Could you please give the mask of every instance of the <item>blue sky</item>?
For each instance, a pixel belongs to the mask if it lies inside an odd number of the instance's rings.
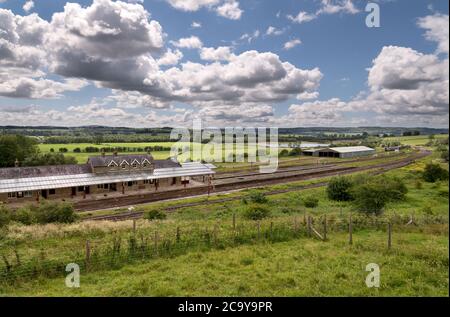
[[[0,124],[33,125],[44,124],[59,125],[97,124],[131,126],[187,125],[198,115],[212,125],[342,126],[369,125],[442,127],[448,124],[448,88],[448,72],[441,69],[448,66],[448,0],[411,1],[405,0],[375,1],[380,5],[381,27],[369,29],[365,23],[367,13],[363,10],[368,1],[332,0],[277,0],[185,0],[165,0],[125,1],[120,10],[134,12],[136,6],[144,6],[141,12],[148,12],[147,23],[154,21],[160,25],[161,43],[158,39],[145,50],[140,46],[127,57],[127,43],[134,35],[124,37],[121,57],[115,55],[116,46],[107,47],[111,42],[92,42],[91,33],[113,31],[119,33],[143,31],[121,23],[116,27],[114,14],[102,16],[98,13],[113,5],[113,0],[99,0],[97,13],[89,15],[88,10],[94,7],[93,1],[74,1],[81,5],[78,9],[67,10],[66,1],[26,0],[0,0],[0,8],[11,10],[10,16],[21,17],[36,14],[43,20],[43,40],[37,44],[22,43],[19,22],[15,25],[17,37],[14,41],[4,36],[4,45],[24,54],[37,54],[43,61],[32,70],[40,73],[24,74],[20,69],[31,70],[10,56],[2,59],[0,49],[0,73],[6,78],[0,86]],[[154,87],[135,88],[124,80],[100,79],[85,72],[64,69],[77,58],[95,60],[118,65],[115,70],[139,85],[149,75]],[[153,68],[140,78],[134,78],[133,67],[120,69],[126,60],[147,57],[157,63],[168,50],[182,54],[175,63],[159,65],[158,69]],[[56,25],[52,19],[55,13],[71,16],[82,32],[92,26],[92,32],[75,35],[69,23]],[[234,56],[218,59],[202,59],[201,50],[222,47]],[[185,71],[177,72],[175,80],[168,70],[173,67],[182,70],[185,63],[197,64],[196,70],[191,73]],[[272,72],[276,69],[283,72],[289,69],[285,62],[296,68],[284,77]],[[301,22],[294,20],[301,11],[310,16],[311,20]],[[193,37],[202,43],[180,44],[179,40]],[[3,24],[0,19],[0,28],[7,35],[14,26]],[[81,52],[65,61],[62,51]],[[194,77],[207,78],[194,86],[188,82]],[[19,78],[27,83],[27,94],[20,90]],[[209,88],[208,76],[219,77]],[[240,98],[229,98],[231,93],[242,94]],[[414,86],[403,87],[404,82],[415,82]],[[268,60],[267,70],[258,66]],[[229,80],[220,79],[221,74],[231,76]],[[219,63],[223,67],[201,67]],[[208,93],[196,91],[208,86]],[[33,52],[30,46],[40,49],[41,53]],[[30,20],[30,26],[42,23]],[[240,70],[252,61],[256,64]],[[289,42],[293,43],[292,48],[284,47]],[[382,50],[390,45],[394,49]],[[258,98],[267,93],[270,97]],[[84,27],[83,19],[89,20]]]

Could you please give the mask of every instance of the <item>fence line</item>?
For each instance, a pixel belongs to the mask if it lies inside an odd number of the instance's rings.
[[[83,247],[66,250],[68,252],[49,256],[44,250],[42,246],[39,252],[34,252],[30,259],[23,259],[17,247],[13,247],[2,252],[0,268],[0,282],[20,278],[43,276],[60,276],[65,274],[65,266],[69,263],[77,263],[87,271],[106,269],[135,261],[176,256],[197,250],[201,251],[247,244],[266,243],[274,243],[315,236],[324,241],[331,239],[330,232],[344,232],[348,230],[349,236],[349,244],[353,244],[353,231],[364,229],[387,230],[387,244],[388,250],[392,248],[393,223],[407,227],[410,221],[406,223],[402,217],[385,218],[357,217],[350,215],[348,219],[332,217],[326,215],[313,217],[304,213],[303,226],[298,226],[298,217],[278,219],[270,219],[256,222],[248,221],[237,221],[234,214],[230,226],[226,224],[222,226],[218,223],[214,224],[212,229],[193,225],[182,228],[178,225],[174,232],[169,230],[162,234],[157,230],[140,230],[134,221],[129,232],[119,235],[114,233],[109,241],[86,239]],[[320,231],[313,226],[322,224]]]

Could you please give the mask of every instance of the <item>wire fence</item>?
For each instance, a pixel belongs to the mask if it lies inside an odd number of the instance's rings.
[[[308,238],[324,241],[331,239],[330,233],[347,232],[349,236],[348,243],[352,245],[354,241],[353,233],[362,230],[374,230],[386,232],[386,247],[391,248],[393,231],[399,231],[409,227],[419,227],[429,224],[448,224],[448,218],[440,216],[428,216],[424,217],[402,216],[384,217],[353,215],[348,216],[328,215],[313,216],[305,214],[279,219],[266,219],[259,221],[237,220],[235,213],[229,221],[221,221],[214,224],[194,223],[183,226],[173,226],[166,230],[139,228],[134,220],[132,227],[126,232],[108,234],[108,239],[91,237],[85,240],[77,238],[70,247],[62,248],[57,245],[59,240],[53,242],[58,251],[54,252],[51,245],[47,244],[32,250],[22,250],[16,246],[5,246],[1,248],[0,283],[9,283],[41,277],[57,277],[66,275],[66,264],[73,263],[78,264],[83,272],[115,269],[131,263],[161,258],[171,258],[193,251],[207,251],[215,249],[222,249],[244,245],[284,242],[304,238]]]

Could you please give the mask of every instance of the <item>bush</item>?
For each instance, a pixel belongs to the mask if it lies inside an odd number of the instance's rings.
[[[449,176],[449,175],[448,171],[443,168],[438,164],[428,163],[430,164],[427,164],[423,172],[423,178],[426,182],[430,182],[433,183],[439,180],[448,180]]]
[[[252,204],[247,207],[244,213],[245,218],[253,220],[260,220],[265,218],[269,216],[270,215],[270,211],[267,207],[260,205],[256,204]]]
[[[0,228],[7,226],[10,223],[11,219],[11,213],[9,209],[4,206],[1,206],[0,204]]]
[[[35,216],[36,222],[41,224],[52,223],[73,223],[78,219],[78,215],[76,214],[72,205],[68,203],[49,202],[45,202],[36,207],[30,207],[30,212]]]
[[[351,189],[353,185],[352,181],[349,178],[345,177],[333,177],[328,184],[327,189],[327,193],[328,197],[330,200],[339,201],[348,201],[352,199],[351,193]]]
[[[154,209],[156,210],[151,210],[145,213],[144,218],[150,221],[155,220],[163,220],[167,218],[167,214],[159,210]]]
[[[251,203],[262,204],[267,203],[268,201],[268,200],[264,193],[263,193],[259,191],[252,191],[246,196],[245,201],[250,201]]]
[[[311,196],[303,198],[303,203],[305,207],[310,208],[316,208],[318,206],[319,202],[318,198]]]
[[[402,180],[398,178],[382,175],[365,179],[365,181],[360,183],[352,188],[351,194],[354,199],[353,204],[358,211],[370,214],[381,214],[387,203],[405,199],[406,195],[408,191],[406,186]]]
[[[33,224],[37,222],[36,215],[27,207],[22,207],[15,212],[13,216],[14,221],[20,222],[21,223],[25,225],[29,225]]]

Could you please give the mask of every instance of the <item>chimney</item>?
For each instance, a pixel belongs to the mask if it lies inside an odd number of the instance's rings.
[[[19,167],[20,165],[20,163],[18,159],[16,158],[14,165],[15,163],[15,167]]]

